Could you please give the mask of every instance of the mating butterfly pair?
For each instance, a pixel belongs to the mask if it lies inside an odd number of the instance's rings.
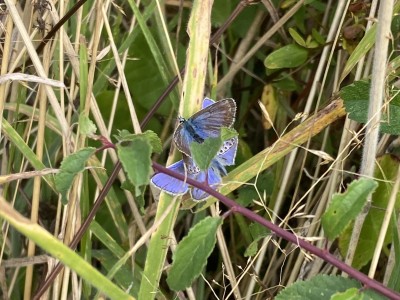
[[[238,138],[236,137],[224,141],[222,146],[215,157],[211,161],[209,168],[205,171],[200,170],[191,157],[190,148],[190,144],[194,142],[203,143],[206,138],[215,138],[220,136],[222,127],[231,127],[235,121],[236,105],[234,99],[225,99],[215,102],[209,98],[205,98],[202,105],[202,109],[187,120],[183,118],[179,118],[180,124],[177,128],[174,134],[174,141],[177,147],[184,155],[183,159],[169,166],[168,169],[184,174],[189,178],[202,182],[208,182],[209,186],[215,189],[221,182],[221,177],[226,175],[226,171],[225,166],[233,165],[235,159],[238,143]],[[191,195],[193,199],[199,201],[206,198],[210,195],[198,188],[192,187],[190,189],[187,183],[170,176],[162,173],[158,173],[152,177],[151,182],[157,187],[172,195],[181,195],[186,193],[190,190]]]

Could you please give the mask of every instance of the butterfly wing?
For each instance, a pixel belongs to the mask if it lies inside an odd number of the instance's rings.
[[[218,188],[217,187],[221,182],[221,178],[218,173],[214,168],[210,168],[207,170],[208,176],[206,179],[206,172],[202,171],[198,173],[196,180],[202,182],[206,182],[206,180],[208,181],[208,185],[214,189]],[[201,201],[210,196],[209,194],[198,188],[192,187],[191,191],[191,195],[194,201]]]
[[[215,103],[215,101],[211,99],[206,97],[206,98],[203,99],[202,108],[203,109]]]
[[[238,144],[238,138],[234,137],[223,142],[223,144],[217,154],[216,158],[222,166],[227,166],[234,165],[235,163],[235,158],[237,150]]]
[[[196,131],[200,136],[203,135],[207,138],[210,137],[215,137],[219,136],[221,127],[231,127],[235,120],[236,108],[236,104],[234,100],[229,98],[221,100],[210,105],[207,104],[210,103],[210,99],[206,98],[202,105],[209,105],[195,114],[187,120],[189,124],[193,126]]]
[[[189,145],[194,142],[202,143],[206,138],[219,136],[222,127],[231,127],[235,121],[236,105],[235,101],[232,99],[224,99],[214,103],[211,99],[205,98],[203,101],[203,107],[206,107],[195,114],[187,120],[182,122],[177,128],[174,134],[174,140],[177,147],[180,151],[190,156],[190,150]]]
[[[190,156],[190,150],[189,146],[194,140],[194,139],[189,132],[185,129],[184,124],[185,123],[181,123],[177,128],[174,133],[174,140],[175,144],[178,149],[178,150],[187,155]],[[188,121],[183,121],[186,122]]]
[[[151,179],[151,183],[158,188],[173,196],[185,194],[188,190],[188,185],[184,182],[180,180],[163,173],[156,173]],[[183,160],[181,160],[167,167],[169,169],[185,175],[185,166]]]
[[[218,171],[211,167],[207,170],[209,176],[206,178],[206,172],[200,170],[198,166],[194,162],[194,161],[191,157],[185,156],[184,160],[188,174],[188,176],[197,181],[201,182],[206,183],[206,180],[211,187],[215,189],[219,184],[221,182],[221,178]],[[210,195],[199,188],[193,187],[191,189],[191,194],[192,198],[196,201],[200,201],[208,197]]]

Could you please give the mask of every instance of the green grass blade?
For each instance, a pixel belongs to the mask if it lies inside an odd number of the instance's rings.
[[[37,224],[32,222],[21,215],[15,210],[0,196],[0,217],[9,222],[14,228],[34,242],[47,252],[77,273],[84,279],[103,292],[112,299],[135,299],[124,292],[77,254]]]
[[[184,82],[184,95],[183,110],[184,116],[190,115],[200,108],[203,97],[205,78],[205,74],[207,69],[208,49],[210,33],[210,27],[211,7],[212,1],[194,1],[191,15],[188,27],[190,38],[189,46],[187,54],[186,72]],[[172,210],[161,224],[158,229],[151,237],[139,294],[139,299],[153,300],[159,287],[159,282],[164,265],[166,255],[168,248],[168,239],[164,238],[169,236],[172,231],[178,213],[180,202],[178,201],[172,202],[172,197],[162,193],[159,202],[155,222],[164,214],[169,205],[172,205]]]

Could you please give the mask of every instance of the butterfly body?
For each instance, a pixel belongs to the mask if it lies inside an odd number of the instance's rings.
[[[193,122],[190,120],[184,120],[184,121],[182,124],[184,130],[186,130],[188,134],[189,134],[187,138],[187,142],[190,143],[194,141],[198,143],[202,143],[204,142],[204,138],[199,135],[201,134],[198,134],[199,130],[194,126],[196,125],[191,123]],[[202,134],[203,136],[205,135],[203,134]]]
[[[222,181],[222,176],[228,175],[225,166],[229,166],[234,164],[238,143],[238,138],[236,137],[225,140],[215,157],[211,161],[210,165],[207,170],[201,170],[196,164],[190,154],[190,144],[194,142],[203,143],[205,139],[212,137],[215,138],[220,136],[222,127],[230,127],[234,124],[236,109],[236,102],[232,99],[226,99],[216,102],[206,97],[203,101],[202,109],[187,120],[179,116],[179,124],[174,134],[174,140],[177,147],[180,151],[184,153],[183,159],[167,167],[169,169],[185,175],[187,177],[197,181],[206,183],[215,190]],[[184,194],[189,191],[193,199],[197,201],[203,200],[210,195],[199,188],[189,186],[186,181],[182,181],[163,173],[159,173],[154,175],[151,179],[152,184],[171,195],[179,195]]]

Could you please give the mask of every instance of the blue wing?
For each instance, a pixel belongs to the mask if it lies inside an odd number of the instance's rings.
[[[187,155],[190,156],[190,150],[189,146],[193,141],[194,143],[194,138],[185,128],[183,124],[185,123],[181,123],[177,128],[174,133],[174,140],[175,144],[178,149],[178,150]],[[188,121],[183,121],[186,122]]]
[[[163,173],[156,173],[151,179],[151,183],[158,188],[162,190],[171,195],[178,195],[185,194],[188,190],[188,185],[184,182],[168,175]],[[185,166],[183,160],[181,160],[167,167],[169,169],[180,173],[185,175]]]
[[[202,109],[203,109],[215,103],[215,101],[211,99],[206,97],[207,98],[204,98],[202,105]]]
[[[202,171],[201,173],[200,171],[196,179],[196,180],[200,182],[204,182],[208,181],[208,185],[214,189],[218,188],[217,187],[221,182],[221,178],[216,170],[212,168],[207,169],[208,175],[207,179],[206,177],[206,173]],[[210,196],[209,194],[200,189],[193,187],[191,190],[191,195],[194,201],[201,201]]]
[[[236,102],[232,99],[224,99],[209,105],[210,99],[206,98],[202,105],[208,105],[203,109],[196,113],[190,118],[187,121],[197,130],[201,130],[200,134],[202,133],[207,134],[206,138],[207,137],[214,137],[218,136],[220,132],[221,127],[231,127],[235,121],[236,107]],[[215,136],[212,136],[208,134],[216,132]]]
[[[188,120],[184,120],[177,128],[174,134],[174,141],[178,149],[185,154],[190,156],[190,150],[189,145],[193,142],[202,143],[206,138],[219,136],[222,127],[231,127],[235,121],[236,105],[235,101],[232,99],[224,99],[214,103],[211,99],[205,98],[203,101],[203,109],[196,113],[190,118]]]
[[[238,144],[238,139],[239,138],[235,137],[225,141],[217,154],[216,158],[215,159],[223,166],[227,166],[234,165],[235,163],[235,158],[237,150]]]

